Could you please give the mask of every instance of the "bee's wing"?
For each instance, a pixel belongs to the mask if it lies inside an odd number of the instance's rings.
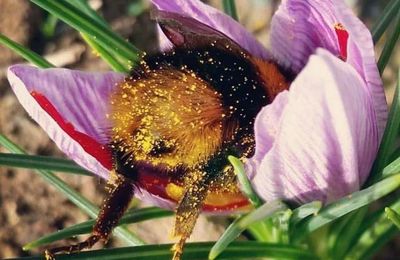
[[[192,18],[175,13],[158,10],[152,10],[152,18],[156,20],[162,31],[175,47],[181,48],[194,49],[212,45],[218,48],[224,49],[228,48],[229,50],[238,54],[247,54],[249,53],[237,43],[223,33],[214,29],[213,28],[198,21]]]

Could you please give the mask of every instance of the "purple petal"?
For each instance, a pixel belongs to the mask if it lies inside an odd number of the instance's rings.
[[[88,73],[64,69],[38,69],[34,67],[25,65],[14,65],[8,69],[8,79],[18,99],[28,113],[47,132],[50,137],[64,153],[83,167],[105,178],[108,176],[109,166],[105,158],[108,154],[103,145],[108,141],[105,133],[109,127],[106,119],[108,99],[109,95],[116,83],[123,80],[124,75],[110,72],[106,73]]]
[[[287,0],[282,2],[278,10],[273,17],[270,40],[271,46],[271,52],[281,64],[297,72],[301,70],[307,62],[310,55],[314,53],[316,48],[321,47],[326,49],[336,56],[341,56],[342,51],[339,44],[341,40],[335,30],[335,26],[341,24],[349,35],[347,42],[347,57],[346,61],[354,67],[366,83],[366,87],[373,99],[373,104],[378,121],[379,135],[382,135],[386,123],[387,115],[387,106],[382,84],[376,64],[372,39],[370,33],[363,23],[356,17],[348,6],[341,0],[336,1],[330,0],[323,1],[311,0]]]
[[[380,138],[378,132],[377,121],[370,94],[366,90],[364,81],[353,67],[337,58],[327,51],[319,48],[315,54],[311,56],[308,63],[292,84],[289,92],[284,92],[277,97],[277,101],[266,107],[260,112],[256,120],[256,155],[248,161],[250,166],[258,166],[256,174],[250,174],[254,186],[259,195],[267,201],[279,198],[296,201],[301,203],[316,200],[330,202],[359,189],[368,176],[370,170],[378,148]],[[270,126],[276,124],[275,128]]]
[[[233,19],[216,9],[197,0],[152,0],[152,3],[156,6],[158,10],[182,15],[196,20],[201,23],[222,33],[237,43],[243,48],[256,57],[262,58],[268,60],[270,56],[265,48],[241,25]]]

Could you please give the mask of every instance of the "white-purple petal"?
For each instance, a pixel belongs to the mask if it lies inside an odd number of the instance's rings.
[[[110,93],[117,83],[123,80],[124,75],[112,72],[102,73],[90,73],[65,69],[40,69],[25,65],[14,65],[8,69],[8,78],[14,92],[22,105],[32,118],[47,132],[50,137],[65,154],[82,166],[100,176],[106,178],[108,174],[107,164],[98,159],[98,154],[106,153],[93,147],[88,149],[81,141],[82,137],[91,144],[99,145],[99,149],[108,142],[106,133],[109,127],[106,117]],[[45,102],[40,103],[36,97],[40,97]]]
[[[335,30],[335,27],[340,24],[348,33],[346,61],[353,66],[361,76],[365,82],[365,86],[370,93],[376,114],[379,131],[379,135],[382,135],[386,123],[387,115],[387,106],[382,84],[376,64],[373,44],[371,34],[362,22],[357,18],[349,7],[341,0],[323,0],[283,0],[272,20],[270,40],[271,52],[280,63],[295,72],[299,72],[307,62],[310,55],[314,53],[317,47],[321,47],[328,50],[334,55],[339,57],[341,53],[338,35]]]
[[[257,144],[255,156],[249,160],[251,165],[258,165],[256,174],[250,174],[253,185],[260,196],[267,201],[277,199],[286,199],[301,203],[313,200],[320,200],[328,203],[354,191],[358,190],[367,178],[377,151],[380,139],[377,126],[377,120],[370,94],[366,90],[364,81],[354,68],[323,49],[318,49],[292,84],[289,92],[282,93],[286,104],[282,107],[282,102],[273,103],[263,109],[256,119],[256,144],[271,139],[271,125],[276,123],[274,141],[260,147]]]

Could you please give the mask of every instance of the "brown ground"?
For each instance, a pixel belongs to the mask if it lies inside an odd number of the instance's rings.
[[[42,251],[23,252],[20,248],[25,244],[44,235],[88,219],[87,215],[83,213],[57,191],[44,182],[40,176],[29,170],[0,167],[0,258],[16,256],[24,256],[37,253]],[[50,39],[45,39],[38,29],[41,21],[45,19],[44,14],[38,8],[31,6],[27,0],[0,0],[0,32],[23,44],[31,47],[40,53],[48,55],[51,60],[60,66],[88,70],[106,70],[107,66],[87,49],[77,33],[63,24],[59,24],[55,36]],[[12,52],[0,46],[0,133],[4,134],[31,154],[63,156],[43,131],[30,119],[12,94],[4,76],[5,67],[21,60]],[[128,0],[118,1],[106,0],[100,1],[96,0],[92,3],[102,3],[100,10],[115,29],[141,49],[153,52],[156,48],[156,40],[153,23],[149,21],[149,13],[145,12],[136,18],[128,15],[126,11]],[[145,240],[152,243],[165,242],[171,242],[169,236],[172,225],[172,218],[161,219],[134,225],[130,228]],[[60,176],[90,200],[99,205],[103,197],[104,192],[103,187],[104,183],[97,178],[60,174]],[[241,21],[257,32],[257,36],[265,42],[266,30],[260,30],[269,22],[268,9],[261,9],[251,10],[247,4],[241,4]],[[225,219],[201,217],[193,236],[193,240],[216,240],[224,229]],[[396,72],[394,68],[400,67],[398,63],[392,65],[386,72],[385,77],[388,81],[388,85],[393,86]],[[119,243],[112,240],[111,245]],[[0,152],[5,152],[4,148],[0,148]]]

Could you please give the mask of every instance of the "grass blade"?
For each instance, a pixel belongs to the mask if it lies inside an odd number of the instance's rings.
[[[54,36],[57,24],[59,20],[55,16],[51,15],[49,15],[43,23],[41,27],[41,30],[44,35],[46,38],[50,38]]]
[[[387,217],[383,210],[377,215],[375,214],[371,216],[371,220],[367,219],[368,220],[364,221],[369,223],[369,225],[363,228],[360,237],[347,254],[345,258],[349,260],[367,259],[371,258],[379,249],[397,233],[398,233],[398,229],[394,225]],[[396,211],[400,211],[400,201],[397,201],[389,207]]]
[[[399,157],[384,168],[382,174],[382,178],[385,178],[390,176],[394,174],[400,173],[400,157]]]
[[[129,68],[121,64],[116,57],[110,53],[107,49],[102,47],[95,39],[84,33],[80,33],[82,37],[86,42],[105,62],[109,64],[114,71],[127,73],[129,72]],[[106,27],[110,27],[102,17],[101,17],[88,5],[87,1],[83,0],[68,0],[69,3],[79,9],[86,13],[87,15],[95,20],[99,23]]]
[[[400,228],[400,215],[394,210],[389,207],[385,208],[386,217],[392,221],[393,223],[393,225],[394,223],[399,230]]]
[[[19,44],[0,33],[0,44],[1,44],[10,49],[31,63],[41,68],[46,68],[55,67],[54,65],[49,62],[39,55]]]
[[[363,190],[355,192],[354,193],[335,202],[323,208],[317,215],[306,220],[298,225],[292,236],[293,240],[298,242],[308,234],[325,225],[347,214],[348,213],[367,205],[399,188],[400,184],[400,175],[394,175],[383,180]]]
[[[47,170],[61,172],[72,173],[90,176],[93,176],[93,174],[81,167],[71,160],[60,158],[45,156],[35,156],[22,154],[18,154],[0,153],[0,165],[12,167],[16,167],[34,169]]]
[[[379,19],[371,30],[374,43],[377,43],[384,33],[392,20],[400,10],[400,0],[392,0],[385,8],[382,13]]]
[[[253,206],[257,208],[258,207],[262,205],[262,201],[254,191],[250,182],[245,172],[244,166],[242,162],[237,158],[233,156],[228,156],[228,159],[232,165],[234,169],[236,175],[237,175],[240,186],[243,192],[249,199]]]
[[[271,230],[268,229],[268,225],[263,221],[259,222],[253,223],[251,225],[247,227],[247,231],[251,234],[254,239],[261,242],[275,242],[275,240],[271,233]]]
[[[94,220],[90,220],[65,228],[64,229],[42,237],[37,240],[31,242],[24,246],[24,250],[30,250],[37,247],[52,243],[59,240],[79,235],[84,234],[90,233],[95,222]],[[174,215],[173,212],[153,207],[148,208],[136,209],[131,210],[126,214],[122,217],[118,225],[136,223],[152,219],[160,218]]]
[[[238,21],[238,17],[236,9],[235,0],[223,0],[223,6],[224,12],[230,16],[237,21]]]
[[[387,65],[398,40],[400,35],[400,11],[398,8],[397,15],[395,21],[395,25],[394,30],[390,35],[384,46],[384,47],[377,63],[380,74],[382,75],[383,72],[386,66]]]
[[[116,59],[114,57],[112,54],[100,45],[92,38],[86,34],[82,33],[81,34],[82,37],[86,42],[105,62],[109,64],[112,69],[117,72],[128,73],[130,69],[128,67],[124,66]]]
[[[94,10],[90,7],[87,0],[67,0],[70,4],[81,10],[97,22],[101,24],[106,27],[109,27],[108,23]]]
[[[220,238],[215,244],[212,248],[209,254],[208,259],[214,259],[222,253],[230,243],[236,239],[247,227],[253,223],[263,220],[269,217],[275,213],[279,211],[283,210],[287,208],[282,202],[278,201],[267,203],[260,207],[254,210],[248,214],[236,219],[225,231]]]
[[[291,218],[291,225],[294,226],[307,217],[311,215],[315,215],[319,212],[322,207],[322,202],[320,201],[314,201],[309,203],[308,203],[301,206],[293,210],[293,212]]]
[[[368,211],[368,207],[362,207],[362,208],[353,212],[346,216],[346,218],[341,221],[336,225],[331,226],[332,230],[331,230],[329,238],[330,248],[330,252],[334,260],[335,259],[343,259],[345,255],[351,247],[355,242],[358,237],[363,221]]]
[[[388,163],[390,156],[394,149],[394,144],[400,130],[400,71],[398,74],[398,80],[395,92],[393,99],[392,106],[390,110],[386,127],[383,136],[379,149],[371,174],[367,183],[368,185],[382,178],[382,171]]]
[[[138,62],[141,51],[110,30],[110,28],[97,20],[88,15],[83,11],[71,4],[65,0],[60,0],[56,1],[50,0],[30,0],[35,4],[46,10],[53,15],[56,16],[63,21],[82,33],[84,33],[96,40],[99,45],[108,50],[112,54],[117,56],[121,62],[123,61],[124,65],[130,67]]]
[[[74,190],[67,184],[51,172],[46,170],[37,170],[37,173],[49,183],[64,195],[72,202],[91,217],[96,219],[99,209],[95,205],[82,196]],[[138,245],[143,244],[142,240],[132,233],[123,227],[117,227],[114,232],[120,238],[121,238],[130,245]],[[10,140],[3,135],[0,134],[0,145],[2,145],[12,153],[21,154],[26,154],[24,150],[19,147]]]
[[[220,260],[237,259],[249,259],[249,255],[254,258],[295,259],[317,259],[315,255],[301,248],[289,245],[273,244],[250,241],[233,242],[219,257]],[[133,259],[148,260],[170,260],[172,255],[171,248],[173,244],[163,244],[161,245],[150,245],[120,248],[87,251],[71,254],[57,255],[57,260],[71,259],[78,260],[87,260],[91,259],[102,260],[129,260]],[[212,242],[202,242],[198,243],[188,243],[185,247],[182,259],[185,260],[202,260],[207,259],[208,252],[213,244]],[[17,258],[15,259],[28,260],[42,260],[43,256],[39,256],[35,257]]]

